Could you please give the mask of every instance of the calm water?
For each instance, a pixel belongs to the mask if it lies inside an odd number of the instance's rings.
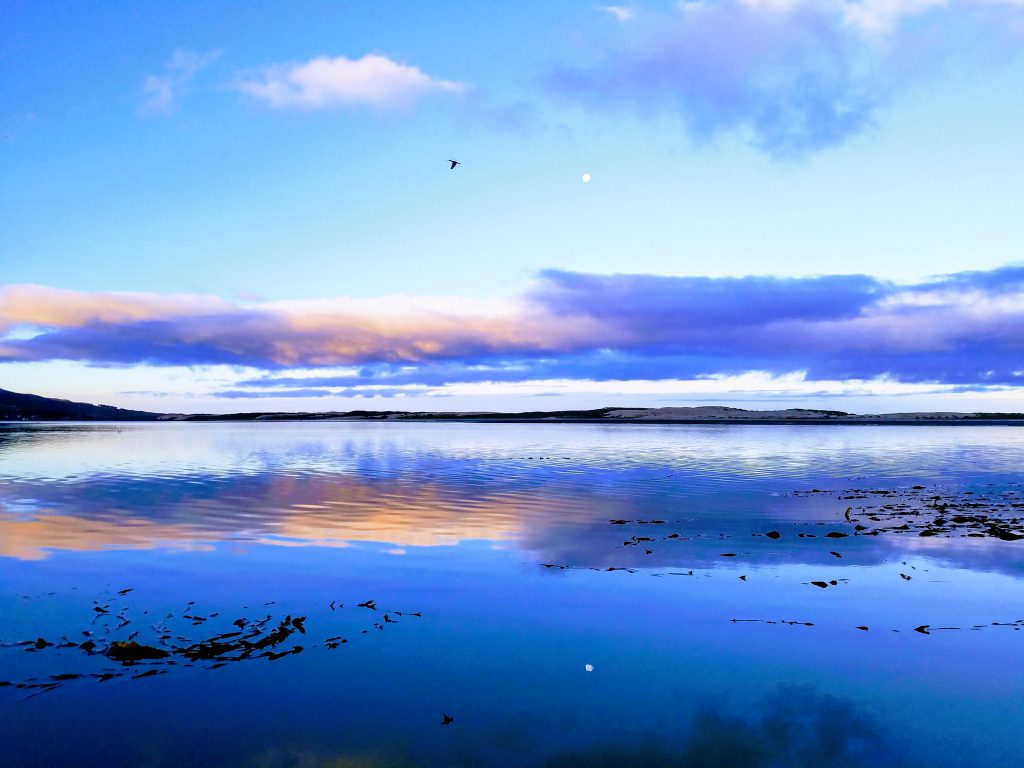
[[[5,766],[629,766],[1020,765],[1024,742],[1024,634],[1024,542],[954,531],[921,537],[917,528],[871,535],[873,509],[896,499],[983,500],[987,510],[1024,517],[1024,430],[1009,428],[632,426],[337,423],[279,424],[0,425],[0,666],[0,762]],[[255,643],[282,625],[284,639],[191,660],[184,650],[220,634]],[[129,639],[170,655],[125,666],[104,655],[111,642]]]

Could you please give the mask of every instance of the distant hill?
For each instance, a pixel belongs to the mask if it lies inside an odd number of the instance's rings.
[[[123,409],[107,405],[95,405],[14,392],[0,389],[0,421],[18,421],[29,420],[52,421],[151,421],[160,418],[161,414]]]
[[[834,410],[801,409],[769,410],[751,410],[722,406],[699,406],[694,407],[640,408],[605,408],[586,410],[512,412],[420,412],[386,411],[310,412],[265,412],[222,414],[198,414],[167,416],[167,419],[188,421],[448,421],[508,423],[540,422],[575,423],[623,423],[698,424],[718,423],[741,424],[913,424],[926,425],[949,424],[1024,424],[1024,413],[972,413],[932,412],[861,415]]]
[[[340,412],[255,412],[224,414],[165,414],[128,410],[106,405],[94,405],[0,390],[0,421],[153,421],[157,420],[180,421],[420,421],[602,423],[706,424],[710,423],[811,424],[913,424],[926,425],[949,424],[1007,424],[1024,425],[1024,413],[969,413],[933,412],[860,415],[831,410],[799,409],[773,410],[750,410],[721,406],[649,408],[604,408],[588,410],[536,411],[513,413],[491,412],[426,412],[357,410]]]

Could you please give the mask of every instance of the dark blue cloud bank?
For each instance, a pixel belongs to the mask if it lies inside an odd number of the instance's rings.
[[[585,274],[550,270],[541,274],[531,290],[516,300],[490,303],[435,299],[331,300],[243,305],[212,298],[70,292],[32,286],[9,286],[0,292],[0,361],[72,360],[94,365],[235,365],[263,371],[225,395],[239,399],[267,394],[309,397],[374,389],[381,395],[394,395],[409,387],[437,388],[451,383],[557,380],[613,381],[691,379],[758,371],[778,375],[802,371],[810,381],[858,380],[884,377],[904,383],[937,383],[966,389],[1024,385],[1024,267],[1015,266],[982,272],[961,272],[906,286],[860,275],[795,278],[759,277],[723,278]]]
[[[661,113],[676,114],[690,138],[703,141],[734,132],[774,157],[796,157],[844,143],[873,125],[894,95],[922,77],[941,71],[949,61],[974,62],[992,59],[999,48],[1013,56],[1024,46],[1024,37],[1012,31],[1024,16],[1024,6],[1012,0],[952,0],[945,2],[846,0],[691,0],[643,25],[641,18],[623,27],[620,43],[589,60],[558,66],[547,74],[547,84],[555,93],[599,111],[628,109],[645,118]]]

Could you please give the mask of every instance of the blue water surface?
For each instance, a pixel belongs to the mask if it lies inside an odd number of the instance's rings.
[[[853,488],[965,499],[965,494],[1003,499],[1011,516],[1024,484],[1024,430],[1010,427],[710,426],[322,422],[308,423],[0,424],[0,682],[0,764],[7,766],[825,766],[1019,766],[1024,743],[1024,614],[1024,542],[960,535],[861,535],[845,516],[874,500],[846,500]],[[279,620],[307,617],[273,653],[303,647],[300,653],[191,663],[174,650],[235,629],[234,620]],[[167,647],[168,660],[122,665],[104,655],[112,640]],[[91,654],[75,646],[90,638],[98,645]]]

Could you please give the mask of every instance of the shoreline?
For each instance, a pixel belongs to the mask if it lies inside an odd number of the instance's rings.
[[[991,426],[1024,426],[1024,411],[1001,412],[909,411],[868,414],[814,408],[748,409],[718,405],[647,407],[627,407],[617,406],[588,409],[531,410],[515,412],[470,410],[452,411],[381,410],[253,411],[226,413],[161,413],[90,404],[0,390],[0,423],[94,423],[177,422],[339,421],[438,422],[525,424],[547,423],[568,424],[623,424],[694,425],[721,424],[880,426],[914,425],[919,426],[960,425]]]
[[[30,419],[14,420],[0,420],[0,425],[57,424],[100,424],[235,423],[448,423],[475,424],[535,424],[629,426],[737,426],[951,426],[964,427],[977,426],[1003,426],[1024,427],[1024,419],[869,419],[865,418],[801,419],[614,419],[530,418],[413,417],[393,418],[327,417],[320,418],[295,416],[239,418],[235,416],[220,417],[212,416],[171,419],[133,420]]]

